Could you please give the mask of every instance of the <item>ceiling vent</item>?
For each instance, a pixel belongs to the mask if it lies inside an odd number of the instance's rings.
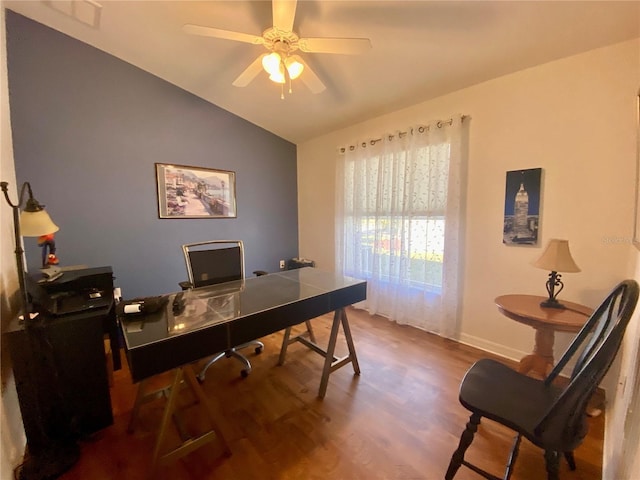
[[[51,8],[80,22],[93,28],[98,29],[100,25],[100,16],[101,18],[102,5],[92,0],[66,0],[62,1],[58,0],[54,1],[50,0],[43,0],[44,4]]]

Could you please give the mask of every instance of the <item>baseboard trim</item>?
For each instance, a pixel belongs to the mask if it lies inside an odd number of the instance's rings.
[[[517,349],[514,349],[504,345],[489,341],[485,339],[462,333],[461,334],[457,341],[461,343],[508,359],[517,362],[525,356],[532,352],[524,352]]]
[[[461,343],[513,361],[517,363],[525,356],[531,354],[531,351],[525,352],[503,345],[488,341],[484,339],[462,333],[457,341]],[[560,376],[569,377],[574,367],[575,363],[572,359],[564,368]],[[599,386],[597,392],[603,398],[606,391],[602,386]]]

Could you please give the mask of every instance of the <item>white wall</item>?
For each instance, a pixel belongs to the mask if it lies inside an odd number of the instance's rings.
[[[608,394],[610,407],[607,412],[603,467],[604,465],[603,479],[631,479],[631,472],[636,472],[637,478],[640,478],[640,454],[640,384],[640,306],[635,312],[625,334],[620,354],[620,364],[619,375],[615,376],[615,388],[611,388]],[[630,277],[640,282],[640,250],[633,250],[630,255],[629,264]]]
[[[298,175],[300,256],[316,260],[319,268],[332,270],[334,266],[334,171],[337,147],[361,139],[460,113],[470,116],[465,247],[464,252],[464,285],[460,340],[517,360],[532,350],[534,331],[497,313],[493,298],[504,293],[544,294],[547,272],[530,267],[550,237],[569,238],[572,254],[583,272],[563,275],[566,285],[560,297],[595,307],[617,282],[630,276],[639,277],[638,269],[632,269],[639,256],[632,243],[636,150],[636,96],[640,82],[640,38],[518,72],[340,130],[298,145]],[[541,209],[541,244],[537,247],[508,247],[502,244],[505,171],[543,167],[543,199]],[[629,402],[640,403],[640,399],[616,398],[616,386],[620,384],[617,368],[613,368],[604,385],[610,400],[605,438],[604,479],[614,479],[622,467],[621,460],[612,453],[621,447],[614,442]],[[629,358],[633,335],[627,335],[625,368],[639,368],[639,358]],[[630,453],[630,465],[640,463],[640,450],[637,445],[624,445]],[[570,337],[560,333],[556,337],[556,352],[562,352]],[[637,331],[637,313],[631,331]]]
[[[507,319],[498,313],[493,303],[495,297],[504,293],[545,294],[544,284],[548,273],[530,266],[548,239],[554,237],[569,238],[572,254],[583,272],[563,275],[566,285],[560,297],[594,307],[615,283],[625,276],[632,232],[635,152],[635,97],[640,83],[639,40],[597,50],[512,74],[314,139],[298,146],[298,170],[300,255],[315,260],[320,268],[334,269],[334,170],[337,147],[359,139],[459,113],[470,116],[466,229],[464,254],[465,266],[461,340],[513,358],[529,353],[533,344],[533,330]],[[541,216],[541,245],[537,247],[509,247],[502,244],[505,174],[507,170],[543,167],[543,198]],[[560,333],[556,346],[567,342]]]
[[[19,463],[23,453],[26,440],[21,420],[13,376],[11,370],[3,364],[0,410],[0,478],[13,478],[13,467]],[[16,183],[9,117],[9,106],[8,99],[6,53],[4,8],[0,8],[0,119],[1,125],[0,148],[0,180],[10,182],[9,190],[13,202],[17,201]],[[18,289],[17,271],[14,252],[12,213],[4,198],[0,198],[0,299],[3,313],[15,310],[8,303]],[[6,325],[9,319],[3,318],[2,323]],[[3,360],[8,356],[4,353]]]

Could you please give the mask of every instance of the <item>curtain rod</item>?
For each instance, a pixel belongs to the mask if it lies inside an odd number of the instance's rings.
[[[434,124],[438,127],[436,128],[441,128],[445,125],[453,125],[453,117],[448,120],[442,121],[441,119]],[[401,138],[409,133],[413,134],[413,128],[409,131],[402,131],[397,133],[398,137]],[[419,133],[423,133],[429,130],[429,126],[421,126],[417,128]],[[373,139],[368,142],[373,145],[378,142],[383,140],[383,138],[379,138],[377,139]],[[345,153],[347,147],[340,147],[339,153]],[[461,121],[464,121],[469,116],[465,115],[461,115]],[[389,134],[388,136],[389,140],[393,139],[395,136],[395,134]],[[348,148],[352,151],[356,148],[355,145],[350,145]],[[367,142],[362,142],[362,147],[366,147]]]

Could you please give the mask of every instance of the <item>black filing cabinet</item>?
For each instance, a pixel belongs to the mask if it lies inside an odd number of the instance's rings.
[[[60,440],[79,439],[91,434],[113,423],[107,366],[104,344],[104,335],[117,327],[110,324],[116,321],[114,305],[112,303],[78,312],[60,315],[41,313],[28,329],[17,319],[13,321],[5,334],[11,356],[21,411],[29,448],[33,454],[47,448],[48,443]],[[113,276],[110,266],[94,269],[84,269],[65,273],[59,280],[44,287],[48,293],[67,291],[80,295],[98,290],[113,299]],[[111,349],[118,354],[117,344]]]

